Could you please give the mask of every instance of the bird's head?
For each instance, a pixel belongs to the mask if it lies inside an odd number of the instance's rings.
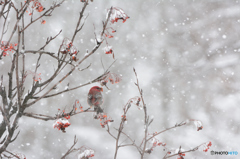
[[[89,92],[91,92],[95,91],[100,92],[100,91],[103,92],[103,88],[98,86],[95,86],[91,88]]]

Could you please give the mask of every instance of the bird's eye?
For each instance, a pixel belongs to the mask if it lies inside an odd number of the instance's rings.
[[[99,87],[98,89],[99,91],[103,91],[103,88]]]

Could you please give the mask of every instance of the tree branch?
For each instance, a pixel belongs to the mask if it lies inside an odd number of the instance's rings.
[[[83,16],[83,14],[88,4],[87,0],[84,4],[84,5],[80,13],[79,19],[78,20],[77,25],[74,32],[73,36],[71,40],[73,42],[77,33],[81,30],[82,26],[80,29],[78,29],[82,18]]]
[[[45,93],[41,96],[39,97],[34,101],[27,104],[26,103],[26,107],[28,107],[34,104],[39,101],[39,100],[43,98],[47,95],[48,95],[49,92],[64,80],[70,75],[71,75],[74,70],[85,60],[94,53],[95,53],[96,50],[100,47],[101,43],[98,43],[89,54],[85,56],[82,60],[80,60],[76,66],[76,67],[72,68],[69,72],[56,83]],[[104,25],[102,32],[102,34],[101,34],[102,36],[106,28],[108,22],[110,18],[111,9],[108,15],[108,17],[105,22]]]
[[[77,144],[78,140],[77,138],[76,140],[76,134],[74,137],[74,143],[73,144],[68,150],[61,158],[61,159],[65,159],[66,156],[70,154],[70,153],[74,151],[74,149],[73,149],[76,144]]]
[[[180,148],[178,153],[167,156],[168,154],[167,152],[166,154],[163,158],[163,159],[170,158],[176,156],[178,156],[180,153],[183,154],[187,153],[198,150],[198,148],[204,144],[206,143],[204,143],[192,149],[184,151],[180,151]]]
[[[30,20],[32,21],[25,27],[20,31],[23,32],[25,30],[31,25],[38,20],[45,16],[51,16],[51,14],[55,8],[62,6],[60,5],[66,0],[62,0],[61,2],[57,4],[55,2],[53,6],[52,6],[47,10],[40,16],[34,20]]]
[[[51,120],[55,120],[61,118],[63,118],[69,116],[73,116],[81,113],[88,112],[94,112],[93,110],[89,110],[89,108],[83,111],[77,112],[71,112],[56,116],[52,117],[54,116],[50,116],[41,114],[30,113],[24,112],[23,115],[29,117],[42,120],[46,121]]]
[[[138,79],[137,74],[135,70],[135,68],[133,68],[133,70],[135,74],[137,82],[137,83],[134,84],[138,87],[138,88],[141,98],[143,104],[144,116],[144,120],[145,118],[144,127],[145,131],[143,132],[145,132],[143,141],[145,141],[141,143],[140,146],[141,147],[143,143],[143,149],[141,155],[141,159],[143,159],[146,148],[147,140],[148,130],[149,122],[148,124],[149,118],[149,116],[147,114],[147,108],[143,98],[143,90],[140,88]]]

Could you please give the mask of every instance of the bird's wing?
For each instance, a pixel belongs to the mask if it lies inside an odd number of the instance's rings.
[[[88,99],[91,99],[92,98],[92,94],[88,94]]]
[[[102,94],[101,93],[98,93],[94,96],[95,100],[95,104],[93,105],[98,106],[102,105],[103,101]]]
[[[87,101],[91,108],[92,105],[93,106],[92,100],[93,98],[92,94],[88,94],[88,100]]]

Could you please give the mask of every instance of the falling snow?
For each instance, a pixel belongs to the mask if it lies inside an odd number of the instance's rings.
[[[104,55],[113,48],[116,61],[109,70],[122,75],[122,81],[115,85],[109,84],[109,88],[103,87],[104,109],[115,121],[109,126],[114,133],[121,121],[122,107],[133,97],[140,96],[135,84],[136,80],[132,68],[136,68],[145,103],[148,108],[149,120],[153,120],[149,128],[150,132],[161,131],[185,120],[185,127],[175,129],[156,137],[162,142],[166,143],[169,149],[179,150],[180,144],[185,151],[204,142],[212,141],[214,148],[209,150],[224,151],[239,151],[240,94],[238,90],[240,89],[240,64],[239,23],[240,7],[238,1],[191,1],[187,0],[175,1],[146,1],[142,0],[134,1],[125,0],[105,1],[94,0],[87,6],[85,14],[87,18],[81,31],[77,35],[73,44],[80,50],[76,56],[80,60],[88,56],[92,49],[97,48],[99,42],[103,42],[96,52],[78,66],[81,69],[88,68],[82,71],[74,72],[48,94],[52,94],[79,86],[87,82],[91,84],[51,98],[45,98],[28,108],[25,112],[55,116],[58,109],[71,111],[75,100],[79,100],[84,109],[88,109],[87,94],[90,87],[99,84],[90,82],[102,74],[114,61],[113,57]],[[18,121],[20,133],[14,144],[9,146],[9,150],[23,153],[28,158],[60,158],[72,144],[74,135],[78,138],[78,145],[85,145],[92,148],[72,157],[79,158],[94,154],[96,158],[112,158],[115,150],[115,142],[105,130],[101,128],[98,121],[93,119],[93,113],[80,113],[68,119],[71,124],[64,133],[52,128],[52,123],[56,127],[60,124],[53,121],[42,121],[24,116]],[[62,29],[62,33],[43,50],[53,52],[57,57],[58,49],[65,37],[71,38],[77,22],[80,10],[83,5],[80,1],[65,1],[63,6],[52,13],[52,16],[46,17],[46,24],[36,24],[28,29],[25,35],[26,49],[20,48],[20,53],[25,55],[26,60],[26,70],[35,70],[37,63],[38,53],[31,55],[26,50],[39,50],[46,42],[47,38]],[[108,26],[118,30],[111,40],[100,37],[102,26],[109,6],[121,7],[130,17],[123,25],[122,20]],[[143,111],[138,111],[137,106],[132,106],[127,117],[126,131],[137,143],[141,143],[144,130],[144,122]],[[57,61],[51,60],[43,54],[40,61],[39,72],[43,81],[50,78],[57,67]],[[11,67],[9,65],[15,53],[9,53],[0,60],[0,75],[3,75],[3,86],[8,87],[8,73]],[[117,158],[127,158],[136,159],[140,158],[138,152],[131,147],[130,151],[127,147],[120,151]],[[218,159],[218,156],[213,156],[208,152],[204,154],[197,152],[187,153],[185,158],[205,158]],[[155,159],[161,158],[167,153],[157,146],[148,158]],[[25,98],[32,87],[32,77],[28,76],[25,82],[26,86],[23,98]],[[11,14],[7,21],[10,29],[14,27],[15,14]],[[69,66],[58,75],[59,78],[77,64],[71,61],[73,65]],[[10,32],[3,36],[3,40],[9,40]],[[43,1],[46,7],[51,5],[51,1]],[[13,35],[12,42],[18,42],[17,36]],[[64,119],[57,119],[65,124],[69,122]],[[54,80],[48,87],[52,86],[59,80]],[[4,119],[0,112],[0,125]],[[197,119],[191,126],[191,119]],[[21,4],[14,1],[16,6]],[[23,56],[19,55],[19,62]],[[0,34],[3,30],[0,26]],[[22,69],[20,64],[18,69]],[[37,97],[43,95],[39,93]]]

